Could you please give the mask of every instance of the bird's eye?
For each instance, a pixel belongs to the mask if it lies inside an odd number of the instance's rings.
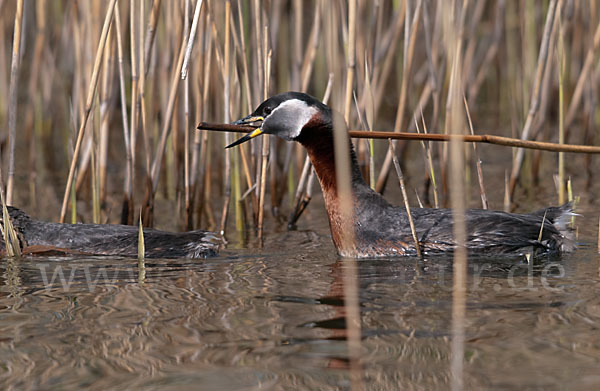
[[[272,108],[270,107],[266,107],[264,110],[264,115],[265,117],[271,114],[272,110]]]

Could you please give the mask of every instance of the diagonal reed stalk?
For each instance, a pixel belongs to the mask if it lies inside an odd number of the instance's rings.
[[[409,18],[409,12],[406,13],[405,30],[405,47],[403,61],[403,69],[399,100],[394,128],[394,131],[398,132],[402,129],[404,121],[404,115],[407,103],[409,82],[414,56],[414,51],[416,44],[416,39],[419,26],[420,16],[422,5],[422,0],[418,0],[412,22],[408,26]],[[375,189],[376,191],[381,193],[384,189],[392,162],[391,149],[388,149],[383,165],[382,165]]]
[[[488,201],[483,180],[483,175],[480,156],[477,147],[477,143],[472,144],[475,155],[477,172],[478,180],[480,191],[480,195],[482,203],[482,209],[488,209]],[[470,131],[471,135],[474,135],[473,125],[466,97],[463,94],[463,101],[465,106],[465,110],[467,117]]]
[[[61,209],[60,222],[64,222],[67,208],[67,203],[70,193],[81,146],[86,127],[92,107],[97,85],[100,67],[102,61],[102,57],[104,53],[104,48],[108,34],[109,28],[112,21],[116,0],[111,0],[108,6],[96,55],[90,83],[88,87],[88,94],[83,118],[77,136],[75,147],[72,158]]]
[[[388,139],[389,145],[392,151],[392,158],[395,169],[396,170],[400,185],[404,203],[408,218],[412,236],[414,242],[417,255],[420,259],[422,256],[421,249],[415,227],[411,212],[405,185],[404,178],[400,165],[396,156],[396,152],[395,147],[391,139]]]
[[[555,22],[555,15],[558,0],[551,0],[549,5],[545,23],[543,36],[539,51],[535,82],[531,95],[530,105],[526,121],[521,134],[521,139],[525,140],[529,139],[534,119],[538,111],[542,89],[541,88],[542,80],[548,57],[548,51],[550,44],[550,38]],[[510,180],[510,192],[511,198],[513,197],[524,156],[524,149],[518,149],[513,164]]]

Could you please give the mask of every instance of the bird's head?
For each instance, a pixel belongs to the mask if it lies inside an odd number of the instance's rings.
[[[295,92],[287,92],[273,96],[261,103],[255,111],[249,115],[233,123],[239,125],[260,124],[260,127],[229,145],[225,148],[236,146],[262,134],[273,134],[287,141],[293,141],[298,139],[303,131],[308,128],[331,124],[332,120],[332,114],[331,109],[312,96],[303,93]]]

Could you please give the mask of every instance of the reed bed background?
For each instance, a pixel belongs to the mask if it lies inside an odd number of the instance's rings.
[[[0,105],[1,189],[6,184],[6,203],[23,207],[32,215],[61,221],[116,222],[182,229],[201,228],[223,232],[239,241],[263,237],[265,223],[289,212],[288,225],[293,226],[312,198],[315,178],[301,146],[265,136],[231,150],[222,149],[234,139],[231,133],[211,133],[194,129],[200,121],[228,122],[246,115],[268,96],[290,90],[307,92],[322,99],[343,114],[350,129],[419,132],[451,135],[488,134],[532,140],[593,145],[600,116],[598,109],[600,18],[597,2],[566,0],[537,1],[357,0],[226,1],[98,0],[0,0]],[[478,190],[483,208],[489,207],[479,149],[455,139],[450,143],[354,140],[368,183],[381,193],[398,182],[389,180],[390,170],[397,173],[407,209],[415,204],[404,178],[419,176],[416,202],[437,207],[451,206],[458,217],[472,202],[467,199],[472,187]],[[466,253],[455,251],[450,372],[453,389],[463,389],[464,339],[466,308]],[[354,260],[344,260],[346,317],[353,389],[362,389],[360,353],[361,329],[358,289]],[[513,149],[511,164],[506,166],[505,209],[512,209],[515,193],[538,182],[554,187],[554,178],[540,177],[542,153]],[[543,162],[555,165],[557,202],[564,202],[569,169],[562,154]],[[347,148],[341,127],[336,124],[336,150]],[[464,224],[456,223],[454,235],[459,243],[465,240]],[[402,169],[411,158],[423,161],[418,171]],[[349,186],[348,173],[338,169],[339,186]],[[592,159],[587,157],[585,170],[590,184]],[[337,154],[337,163],[347,163],[347,155]]]
[[[238,235],[239,239],[261,235],[266,220],[290,212],[293,221],[312,198],[314,182],[302,147],[270,137],[259,137],[241,148],[222,149],[234,136],[194,130],[200,121],[229,122],[249,113],[265,98],[279,92],[297,89],[323,99],[344,115],[350,129],[444,133],[484,133],[535,140],[593,145],[598,122],[600,17],[596,1],[400,1],[299,1],[230,1],[92,0],[88,1],[0,0],[0,108],[2,167],[7,203],[26,208],[33,215],[69,221],[136,223],[140,213],[145,226],[158,225],[181,229],[205,228]],[[450,206],[451,171],[449,146],[445,143],[398,143],[392,148],[384,141],[354,140],[365,176],[378,191],[385,191],[390,172],[395,175],[391,150],[395,150],[402,166],[410,156],[424,161],[419,172],[404,172],[423,178],[418,201],[433,206]],[[538,180],[554,186],[552,178],[538,178],[541,153],[514,149],[512,166],[507,166],[506,210],[516,192]],[[481,190],[482,205],[486,207],[485,180],[477,150],[464,144],[458,152],[479,179],[465,182]],[[560,162],[557,189],[564,189],[569,173]],[[524,161],[527,167],[525,180],[519,181]]]

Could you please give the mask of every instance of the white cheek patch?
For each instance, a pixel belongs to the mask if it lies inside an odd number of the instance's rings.
[[[296,99],[290,99],[277,106],[265,120],[266,125],[268,121],[272,124],[277,124],[278,130],[277,134],[282,138],[288,140],[292,140],[299,136],[302,129],[312,118],[318,111],[316,108],[308,105],[303,101]]]

